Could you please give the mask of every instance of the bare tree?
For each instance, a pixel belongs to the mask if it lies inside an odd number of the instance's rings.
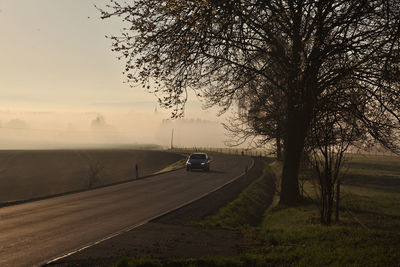
[[[172,109],[172,116],[182,116],[187,97],[187,90],[192,89],[207,100],[208,106],[219,106],[222,112],[226,111],[238,96],[243,94],[247,84],[256,81],[262,88],[279,91],[283,101],[282,110],[284,138],[284,163],[282,175],[281,204],[295,204],[299,199],[298,176],[301,156],[312,123],[321,111],[326,110],[323,99],[332,94],[336,95],[336,110],[340,110],[342,104],[347,102],[346,95],[354,94],[366,101],[362,109],[354,108],[355,121],[366,131],[367,140],[376,140],[388,149],[395,150],[400,126],[400,70],[400,40],[400,0],[394,0],[271,0],[226,1],[214,0],[141,0],[121,3],[116,0],[110,0],[108,6],[101,11],[103,18],[120,17],[129,25],[122,30],[121,36],[112,36],[114,49],[126,63],[125,73],[132,86],[139,83],[160,96],[160,105]],[[354,88],[337,86],[351,80]],[[265,94],[265,101],[272,103],[274,94]]]
[[[104,166],[98,161],[94,161],[88,158],[87,164],[88,162],[87,171],[87,185],[89,189],[93,187],[94,185],[100,181],[100,178],[104,170]]]
[[[87,168],[86,173],[86,184],[88,189],[92,188],[96,183],[100,182],[101,177],[104,173],[105,165],[101,164],[99,160],[94,159],[94,157],[91,157],[87,152],[81,151],[77,151],[77,155],[84,161]]]
[[[339,193],[335,188],[338,184],[342,167],[345,160],[345,153],[350,146],[361,139],[366,135],[358,131],[353,115],[329,109],[324,112],[319,114],[319,118],[317,118],[317,123],[313,123],[313,126],[310,132],[309,141],[305,151],[307,153],[309,162],[312,170],[312,174],[317,181],[316,186],[316,194],[319,201],[320,220],[322,224],[330,225],[332,215],[334,208],[334,201],[339,199]],[[339,204],[337,200],[337,210]]]

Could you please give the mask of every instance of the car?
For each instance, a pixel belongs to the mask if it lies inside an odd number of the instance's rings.
[[[195,153],[190,154],[186,163],[186,170],[189,171],[193,170],[194,169],[201,169],[205,171],[209,171],[210,169],[210,160],[209,156],[205,153],[204,153],[197,152]]]

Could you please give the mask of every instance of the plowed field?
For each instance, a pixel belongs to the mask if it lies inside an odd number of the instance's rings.
[[[67,192],[76,191],[136,178],[136,163],[138,166],[139,177],[141,177],[152,174],[183,158],[181,155],[160,151],[138,150],[119,150],[106,149],[102,150],[30,150],[0,151],[0,204],[7,202],[19,201],[59,194]]]

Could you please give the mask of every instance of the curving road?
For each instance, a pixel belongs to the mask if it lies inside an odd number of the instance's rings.
[[[113,186],[18,205],[0,208],[0,266],[38,266],[50,260],[74,251],[142,224],[155,217],[196,199],[210,192],[236,178],[244,172],[245,168],[251,164],[251,159],[247,157],[220,155],[214,155],[210,172],[195,171],[191,172],[180,170]]]

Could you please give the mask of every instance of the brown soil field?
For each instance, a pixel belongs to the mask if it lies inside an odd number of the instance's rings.
[[[78,191],[100,186],[116,183],[136,178],[136,163],[138,166],[139,177],[144,177],[163,169],[174,162],[181,160],[185,156],[162,151],[140,150],[106,149],[94,149],[92,150],[14,150],[0,151],[0,205],[11,202],[28,200],[38,198],[70,192]]]

